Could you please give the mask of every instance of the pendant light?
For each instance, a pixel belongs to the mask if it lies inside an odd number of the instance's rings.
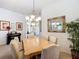
[[[33,0],[33,5],[32,9],[33,7],[32,14],[28,16],[26,16],[26,20],[29,20],[34,22],[35,21],[36,22],[42,19],[41,18],[41,17],[37,15],[36,16],[35,7],[35,0]]]

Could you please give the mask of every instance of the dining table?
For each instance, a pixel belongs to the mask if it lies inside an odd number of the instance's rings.
[[[40,54],[41,54],[42,49],[46,47],[46,46],[50,46],[48,45],[53,44],[46,39],[44,38],[31,38],[29,39],[24,39],[23,42],[24,54],[24,56],[28,57],[30,59],[30,57]],[[54,43],[54,45],[55,45],[55,44]]]

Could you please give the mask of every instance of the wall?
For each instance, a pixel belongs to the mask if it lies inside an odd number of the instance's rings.
[[[14,12],[4,9],[0,8],[0,20],[10,21],[11,31],[16,31],[16,22],[22,22],[23,24],[23,30],[22,31],[18,31],[16,32],[21,32],[22,36],[21,37],[22,39],[25,38],[26,34],[26,29],[25,24],[26,24],[24,15],[22,15],[18,13]],[[0,31],[0,45],[3,44],[7,43],[6,42],[6,39],[7,35],[6,37],[7,31]]]
[[[47,20],[48,18],[52,18],[58,16],[64,16],[62,15],[66,16],[66,22],[69,22],[75,20],[77,18],[79,18],[79,6],[78,8],[79,4],[79,0],[60,0],[60,1],[53,3],[51,1],[50,5],[49,5],[46,7],[42,9],[42,36],[47,37],[50,35],[56,36],[58,38],[58,42],[60,46],[61,51],[65,52],[70,53],[69,45],[70,43],[67,39],[68,36],[67,33],[52,33],[54,32],[49,33],[47,29]]]

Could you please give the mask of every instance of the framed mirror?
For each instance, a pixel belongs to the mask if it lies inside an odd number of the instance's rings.
[[[48,32],[65,32],[64,26],[65,22],[65,16],[59,16],[61,17],[56,17],[48,19]]]

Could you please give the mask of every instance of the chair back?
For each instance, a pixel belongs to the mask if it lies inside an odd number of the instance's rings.
[[[29,33],[27,36],[27,38],[34,38],[34,34],[33,33]]]
[[[22,42],[17,41],[19,40],[14,39],[13,41],[12,39],[10,43],[15,50],[17,58],[18,59],[19,59],[20,52],[22,48]]]
[[[49,38],[48,38],[50,42],[57,44],[57,38],[54,36],[49,36]]]
[[[41,59],[59,59],[59,46],[55,46],[51,45],[52,46],[49,46],[43,49],[41,53]]]

